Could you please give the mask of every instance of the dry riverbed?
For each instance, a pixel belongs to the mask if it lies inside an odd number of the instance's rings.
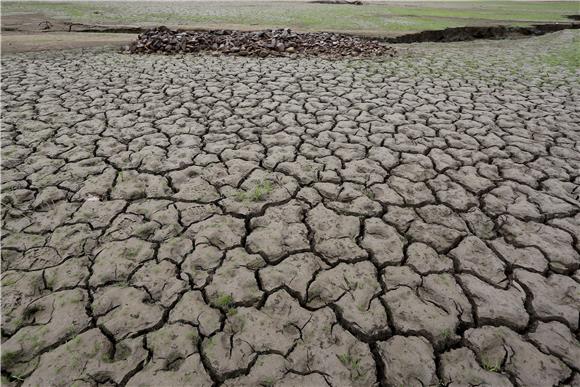
[[[256,386],[487,385],[579,385],[580,231],[580,143],[578,31],[565,31],[536,38],[510,41],[401,45],[395,57],[354,60],[218,57],[199,55],[127,55],[111,48],[3,55],[2,93],[2,385]]]

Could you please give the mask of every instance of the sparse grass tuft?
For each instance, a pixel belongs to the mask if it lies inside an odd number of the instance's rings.
[[[252,189],[249,191],[243,192],[245,191],[238,191],[235,196],[237,201],[248,201],[255,202],[262,201],[266,196],[272,192],[273,188],[272,183],[268,180],[263,180]]]
[[[231,316],[236,315],[237,311],[234,304],[234,300],[232,296],[230,295],[221,295],[214,301],[214,305],[223,310],[224,310],[227,315]]]
[[[215,305],[219,307],[229,307],[233,305],[234,301],[232,296],[230,295],[222,295],[218,297],[215,302]]]
[[[367,372],[366,370],[363,371],[360,363],[361,359],[353,356],[347,353],[342,354],[337,356],[340,362],[350,371],[350,375],[352,380],[357,380],[365,376]]]
[[[125,251],[125,255],[129,258],[134,258],[138,255],[139,251],[137,248],[127,248]]]
[[[497,363],[493,363],[489,360],[487,359],[483,359],[482,364],[484,369],[491,372],[499,372],[501,369],[500,365]]]
[[[365,189],[364,192],[364,193],[369,199],[373,200],[375,199],[375,195],[374,192],[369,189]]]
[[[275,383],[273,379],[274,378],[269,377],[260,382],[259,385],[263,387],[272,387],[276,384]]]
[[[211,337],[206,340],[205,341],[205,347],[207,350],[211,350],[215,345],[214,337]]]
[[[197,331],[193,330],[187,334],[188,339],[195,344],[197,342],[198,336]]]

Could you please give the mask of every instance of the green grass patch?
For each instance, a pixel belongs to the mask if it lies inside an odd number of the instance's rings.
[[[492,363],[491,361],[484,359],[482,364],[484,369],[490,372],[499,372],[501,369],[500,365],[497,363]]]
[[[554,52],[552,52],[542,58],[543,63],[547,64],[551,66],[559,66],[564,67],[571,71],[575,71],[580,69],[580,37],[574,37],[572,43],[568,46],[562,48]]]
[[[25,2],[7,1],[2,3],[2,14],[29,12],[42,12],[51,17],[62,18],[75,22],[111,24],[130,24],[153,25],[159,24],[214,28],[224,27],[242,27],[254,29],[287,27],[300,30],[315,31],[342,31],[370,33],[382,33],[429,30],[471,25],[494,24],[523,24],[542,21],[551,22],[567,20],[565,15],[579,14],[577,3],[572,1],[544,2],[517,1],[407,2],[398,2],[391,4],[368,4],[357,7],[339,5],[300,3],[204,2]]]
[[[233,297],[230,295],[221,295],[216,301],[216,306],[221,307],[228,307],[232,305],[233,305]]]
[[[362,360],[347,353],[342,354],[337,356],[339,360],[350,372],[351,379],[356,381],[360,379],[366,375],[367,371],[362,369],[360,362]]]
[[[250,191],[238,191],[236,194],[236,201],[248,201],[255,202],[262,201],[266,196],[272,192],[273,188],[272,183],[268,180],[264,180],[253,187]]]

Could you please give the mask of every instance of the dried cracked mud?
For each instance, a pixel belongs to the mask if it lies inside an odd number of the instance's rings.
[[[381,60],[266,59],[198,56],[127,56],[108,49],[12,55],[3,57],[2,202],[2,374],[5,385],[40,386],[437,386],[580,386],[579,310],[580,306],[580,102],[578,73],[541,62],[541,56],[578,38],[578,32],[569,31],[528,40],[403,46],[398,57]]]

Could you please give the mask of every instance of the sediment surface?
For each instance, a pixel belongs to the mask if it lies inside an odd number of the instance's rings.
[[[580,231],[580,121],[578,72],[559,63],[559,52],[580,36],[573,30],[526,40],[403,46],[395,58],[356,60],[124,55],[110,49],[3,56],[2,159],[2,374],[5,385],[258,386],[579,385]]]

